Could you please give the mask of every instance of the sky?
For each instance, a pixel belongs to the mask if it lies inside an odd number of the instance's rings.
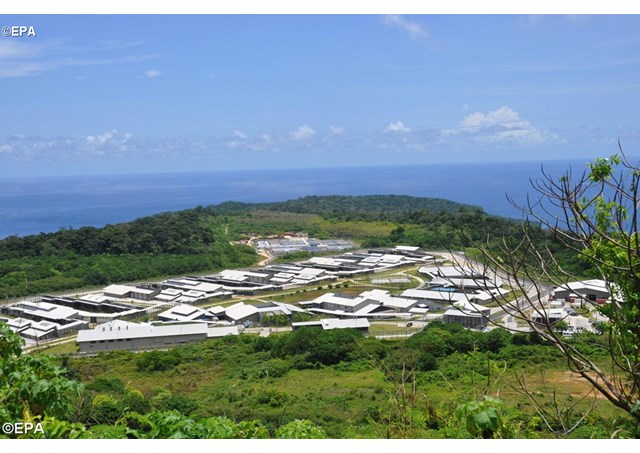
[[[0,176],[34,176],[348,166],[566,159],[610,155],[618,152],[618,139],[628,154],[640,155],[640,15],[356,15],[1,15],[0,26],[31,26],[37,36],[0,36],[0,167]]]

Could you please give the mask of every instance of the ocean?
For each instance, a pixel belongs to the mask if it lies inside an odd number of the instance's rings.
[[[525,202],[527,194],[535,194],[528,179],[541,177],[541,162],[512,162],[505,163],[444,164],[376,167],[296,169],[95,176],[77,176],[26,178],[0,178],[0,239],[14,234],[21,236],[84,226],[102,226],[131,220],[152,214],[220,203],[226,201],[253,202],[283,201],[309,195],[358,195],[391,194],[441,198],[482,207],[487,213],[508,217],[521,218],[520,212],[507,201],[507,194],[520,203]],[[584,169],[587,158],[579,161],[551,161],[543,163],[545,170],[557,178],[570,166],[576,171]]]

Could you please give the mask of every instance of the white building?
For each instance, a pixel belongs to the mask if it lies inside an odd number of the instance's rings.
[[[221,318],[224,318],[237,324],[242,324],[247,322],[258,323],[266,316],[277,315],[282,315],[290,317],[297,312],[303,312],[307,311],[293,305],[277,302],[268,302],[258,305],[251,305],[240,302],[228,307],[217,306],[209,308],[209,312]]]
[[[98,326],[94,329],[79,331],[77,341],[81,352],[92,352],[128,349],[142,349],[157,348],[203,340],[208,337],[208,326],[203,323],[155,325],[149,324],[138,324],[116,320]]]
[[[158,319],[162,321],[175,321],[186,322],[190,321],[211,322],[215,321],[216,315],[207,310],[189,305],[185,304],[181,304],[172,307],[158,315]]]
[[[160,293],[160,289],[145,288],[126,285],[122,285],[114,284],[104,288],[103,292],[106,297],[109,297],[121,299],[125,298],[130,299],[134,299],[146,301],[152,300],[156,294]]]
[[[568,315],[563,308],[549,308],[551,309],[534,310],[531,314],[531,320],[536,323],[545,325],[549,324],[553,324],[568,317]]]
[[[568,301],[572,299],[581,299],[589,301],[604,303],[608,299],[611,297],[611,285],[603,280],[594,279],[590,280],[578,281],[570,282],[554,289],[553,297],[556,299],[563,299]]]
[[[460,302],[467,301],[471,296],[466,294],[452,291],[441,291],[417,289],[407,289],[400,295],[403,297],[413,299],[427,307],[431,311],[437,311],[451,307],[452,304]]]
[[[77,320],[78,314],[78,310],[68,307],[45,302],[40,302],[22,301],[3,308],[4,312],[11,315],[30,319],[37,321],[45,321],[54,322],[60,324],[66,324]]]

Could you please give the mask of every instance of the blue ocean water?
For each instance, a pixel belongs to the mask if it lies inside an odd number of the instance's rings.
[[[521,218],[520,212],[508,203],[506,193],[519,202],[524,202],[526,194],[535,194],[528,179],[540,177],[541,162],[520,162],[514,163],[446,164],[403,166],[236,171],[218,172],[96,176],[76,176],[33,178],[0,178],[0,239],[12,235],[23,235],[57,231],[62,227],[101,226],[130,220],[152,214],[220,203],[226,201],[255,202],[282,201],[308,195],[347,195],[392,194],[442,198],[482,207],[486,212],[507,217]],[[587,159],[577,161],[552,161],[544,163],[544,170],[559,177],[568,167],[583,170]]]

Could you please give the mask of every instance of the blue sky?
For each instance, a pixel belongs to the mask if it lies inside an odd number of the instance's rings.
[[[124,173],[427,163],[563,159],[609,155],[617,151],[617,139],[630,154],[640,154],[640,16],[387,15],[145,16],[0,16],[1,26],[24,25],[35,27],[37,37],[0,37],[0,176]]]

